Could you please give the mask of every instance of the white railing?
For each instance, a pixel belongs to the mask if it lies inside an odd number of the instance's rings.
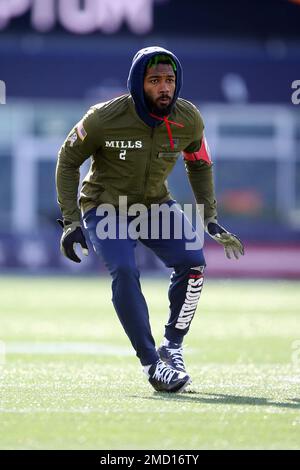
[[[276,207],[280,214],[288,216],[290,212],[297,210],[296,191],[296,168],[297,146],[296,135],[297,125],[300,129],[300,122],[299,113],[289,107],[281,105],[210,105],[201,106],[207,129],[206,133],[211,146],[212,153],[216,160],[220,158],[257,160],[258,162],[263,159],[276,161]],[[220,126],[230,126],[237,129],[261,126],[268,126],[273,132],[268,136],[255,135],[249,136],[230,135],[222,136],[220,132]]]

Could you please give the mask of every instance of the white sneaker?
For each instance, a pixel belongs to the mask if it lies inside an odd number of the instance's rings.
[[[160,358],[163,361],[178,371],[185,372],[186,374],[186,370],[183,357],[183,350],[182,346],[177,345],[174,343],[169,342],[169,346],[163,346],[165,345],[160,346],[157,351]]]
[[[147,373],[149,382],[157,392],[167,392],[172,393],[181,392],[191,383],[191,379],[185,372],[176,370],[172,367],[161,360],[158,360],[156,363],[152,364]]]

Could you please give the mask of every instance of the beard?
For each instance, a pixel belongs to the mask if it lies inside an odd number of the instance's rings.
[[[169,95],[163,95],[158,98],[166,97],[170,98],[170,101],[166,103],[162,103],[158,101],[160,100],[155,100],[147,94],[145,92],[145,101],[151,113],[158,115],[156,116],[162,117],[166,116],[170,114],[173,106],[173,101]]]

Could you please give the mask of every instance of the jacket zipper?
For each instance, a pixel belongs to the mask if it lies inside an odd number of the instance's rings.
[[[153,139],[155,128],[151,128],[151,132],[150,136],[151,140],[151,148],[150,153],[147,164],[145,172],[144,183],[144,201],[146,201],[147,186],[149,173],[152,158],[153,148]]]

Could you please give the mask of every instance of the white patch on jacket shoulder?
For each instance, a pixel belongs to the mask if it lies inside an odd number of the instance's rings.
[[[70,147],[74,147],[73,146],[76,141],[78,137],[77,132],[74,132],[68,139],[69,144],[70,142]]]

